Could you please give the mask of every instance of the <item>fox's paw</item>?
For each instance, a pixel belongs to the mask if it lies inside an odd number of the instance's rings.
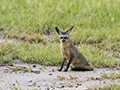
[[[64,72],[67,72],[67,69],[65,69]]]
[[[61,71],[63,69],[58,69],[58,71]]]

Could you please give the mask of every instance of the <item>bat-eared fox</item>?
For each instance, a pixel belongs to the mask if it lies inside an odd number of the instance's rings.
[[[72,44],[69,38],[70,32],[72,31],[73,27],[72,27],[66,31],[65,32],[61,31],[58,27],[55,27],[55,29],[59,37],[61,49],[61,51],[63,58],[62,64],[59,70],[57,71],[61,71],[66,60],[68,62],[66,67],[64,71],[67,71],[70,65],[71,67],[71,69],[75,71],[89,71],[94,69],[94,66],[86,60],[86,59],[83,55],[83,54],[78,51],[76,47]]]

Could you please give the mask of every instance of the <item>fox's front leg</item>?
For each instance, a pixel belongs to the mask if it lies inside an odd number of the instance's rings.
[[[61,71],[63,67],[66,60],[67,59],[63,57],[63,62],[62,60],[61,68],[57,71]]]
[[[63,71],[66,72],[67,71],[72,61],[72,58],[70,58],[69,62],[68,62],[65,70]]]

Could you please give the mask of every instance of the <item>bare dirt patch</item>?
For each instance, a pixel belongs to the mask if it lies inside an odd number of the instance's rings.
[[[47,90],[64,90],[62,89],[67,90],[87,90],[89,86],[90,87],[97,85],[102,85],[102,86],[106,84],[113,83],[120,83],[120,80],[118,79],[114,80],[108,79],[100,79],[101,74],[102,74],[104,70],[104,72],[109,73],[110,71],[115,72],[119,72],[118,70],[114,69],[114,70],[106,68],[101,69],[95,68],[94,71],[75,71],[71,71],[69,68],[68,72],[58,72],[58,67],[56,66],[45,66],[37,64],[29,64],[22,62],[18,60],[14,63],[4,65],[0,67],[0,89],[5,90],[5,89],[10,90],[11,90],[10,87],[16,87],[25,90],[28,88],[29,89],[36,89],[36,88],[39,90],[39,89],[44,90],[44,89]],[[15,68],[16,66],[16,70]]]

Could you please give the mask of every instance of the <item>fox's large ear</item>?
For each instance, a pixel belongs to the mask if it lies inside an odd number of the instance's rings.
[[[74,26],[73,26],[68,30],[65,32],[69,35],[72,30]]]
[[[59,28],[57,27],[55,27],[55,29],[58,35],[60,35],[61,32]]]

